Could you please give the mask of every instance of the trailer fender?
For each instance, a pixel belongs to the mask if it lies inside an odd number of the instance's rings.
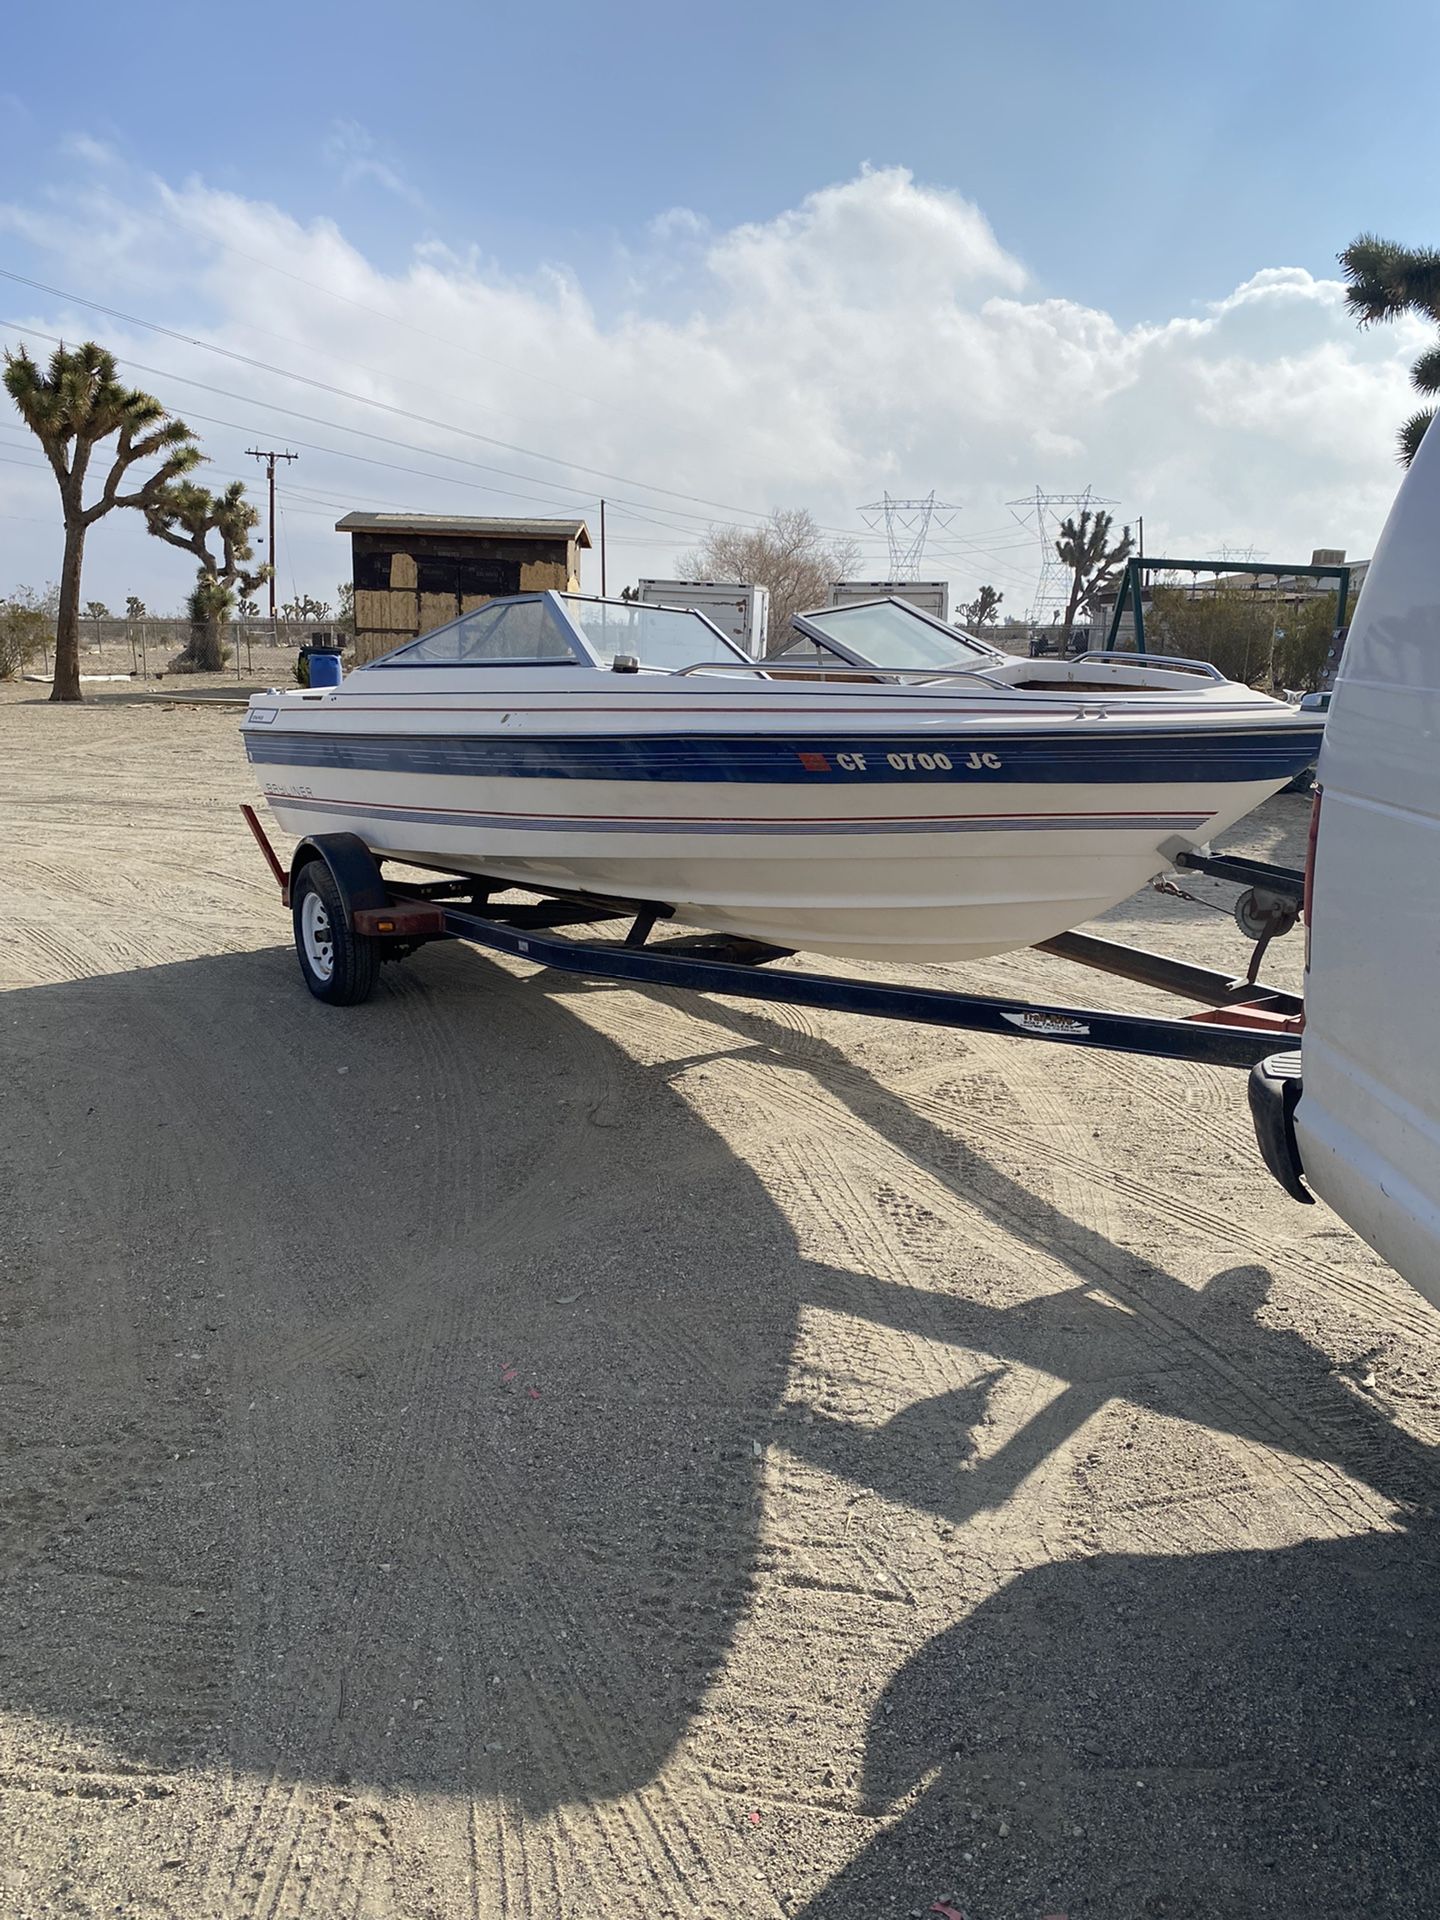
[[[290,865],[289,890],[292,894],[297,880],[304,867],[317,859],[328,869],[351,921],[358,911],[383,909],[388,903],[388,895],[379,864],[365,843],[356,835],[349,833],[309,835],[297,844]]]

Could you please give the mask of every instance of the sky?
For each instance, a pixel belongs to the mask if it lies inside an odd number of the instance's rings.
[[[1041,538],[1022,496],[1093,488],[1125,522],[1144,518],[1146,551],[1304,559],[1316,545],[1369,554],[1398,481],[1393,432],[1414,406],[1407,369],[1430,335],[1412,320],[1362,333],[1344,309],[1335,254],[1363,229],[1430,245],[1440,126],[1416,75],[1440,55],[1440,9],[1220,0],[1204,11],[1136,5],[999,7],[917,0],[901,11],[837,0],[737,0],[721,14],[641,1],[525,9],[451,0],[219,9],[74,0],[66,40],[84,48],[84,85],[35,8],[8,23],[0,118],[0,346],[96,338],[203,439],[211,481],[262,480],[247,447],[291,447],[301,458],[282,472],[276,562],[280,591],[332,599],[350,558],[332,523],[351,507],[595,517],[607,497],[609,589],[672,568],[710,525],[804,505],[835,535],[859,538],[864,578],[889,571],[883,528],[859,509],[886,493],[942,499],[920,571],[950,580],[957,601],[992,581],[1017,613],[1034,598]],[[54,480],[7,401],[0,413],[0,591],[56,577],[60,550]],[[128,512],[99,523],[87,548],[85,597],[177,608],[191,582],[186,561]]]

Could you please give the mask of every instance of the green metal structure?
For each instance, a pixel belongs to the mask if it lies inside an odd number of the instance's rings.
[[[1142,587],[1147,574],[1170,571],[1220,575],[1239,574],[1280,579],[1285,577],[1334,578],[1338,581],[1337,629],[1345,627],[1350,595],[1351,567],[1345,564],[1278,564],[1236,561],[1204,561],[1144,556],[1128,560],[1109,626],[1106,645],[1113,649],[1127,600],[1132,606],[1137,653],[1146,653]]]

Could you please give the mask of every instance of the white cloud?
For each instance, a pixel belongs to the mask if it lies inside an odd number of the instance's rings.
[[[342,186],[376,185],[417,207],[424,208],[424,200],[391,161],[384,157],[380,144],[372,133],[358,122],[346,119],[335,119],[324,143],[325,158],[337,175]]]
[[[1301,559],[1317,544],[1369,552],[1397,481],[1393,431],[1412,407],[1406,370],[1428,331],[1411,323],[1359,333],[1336,284],[1295,267],[1266,266],[1235,290],[1197,287],[1195,309],[1162,325],[1124,326],[1108,313],[1031,290],[1031,278],[971,202],[888,167],[819,190],[776,218],[714,233],[688,210],[662,211],[619,262],[627,305],[617,315],[563,263],[518,274],[474,254],[420,241],[403,272],[381,271],[329,219],[302,223],[276,207],[206,187],[110,177],[89,198],[0,209],[0,221],[45,255],[35,277],[87,292],[244,354],[424,417],[430,425],[221,360],[199,348],[30,299],[34,326],[73,337],[77,319],[155,374],[137,375],[180,411],[236,423],[233,429],[197,422],[221,474],[246,470],[246,444],[319,443],[430,471],[432,480],[312,450],[290,473],[280,583],[328,593],[349,568],[346,547],[328,525],[347,504],[474,512],[592,511],[602,490],[611,501],[612,583],[671,568],[676,551],[692,544],[708,509],[637,483],[761,513],[775,504],[808,504],[825,524],[864,531],[854,509],[880,492],[937,492],[964,507],[926,563],[966,593],[988,578],[1024,607],[1036,560],[1005,502],[1037,484],[1067,492],[1091,484],[1146,520],[1147,548],[1205,554],[1226,540]],[[90,561],[98,596],[179,602],[184,564],[128,524],[97,529]],[[48,477],[0,464],[0,510],[44,519]],[[55,570],[36,558],[37,529],[9,536],[0,520],[0,583]],[[335,153],[361,180],[390,165],[352,128]],[[465,429],[603,471],[579,472],[466,437]],[[180,375],[254,398],[226,400],[178,383]],[[346,436],[346,425],[406,443],[396,448]],[[266,410],[269,402],[318,417],[320,426]],[[883,547],[869,539],[866,568],[884,572]]]
[[[61,151],[69,156],[97,169],[108,169],[120,163],[118,153],[113,146],[85,133],[67,135],[61,142]]]
[[[673,206],[654,216],[648,224],[647,231],[656,242],[663,244],[687,244],[707,238],[710,232],[709,224],[695,211],[683,206]]]

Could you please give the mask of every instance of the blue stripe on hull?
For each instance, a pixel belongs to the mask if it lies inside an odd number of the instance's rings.
[[[1311,763],[1319,752],[1321,729],[1113,731],[1073,723],[1073,732],[1017,736],[996,732],[945,736],[846,734],[806,737],[743,734],[595,736],[361,735],[334,732],[244,729],[246,752],[254,764],[435,776],[815,785],[950,783],[1028,784],[1095,783],[1125,785],[1284,781]]]
[[[876,818],[845,820],[728,820],[609,817],[581,815],[518,815],[276,795],[267,796],[274,808],[334,816],[482,830],[678,835],[773,836],[805,836],[1122,830],[1183,832],[1199,829],[1210,816],[1196,813],[1148,814],[1035,814]]]

